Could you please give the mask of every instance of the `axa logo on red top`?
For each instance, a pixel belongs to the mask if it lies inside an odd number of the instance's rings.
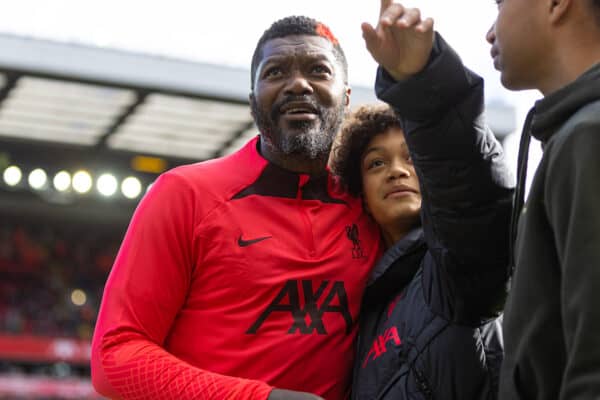
[[[333,281],[325,280],[319,283],[308,280],[288,280],[272,301],[245,333],[250,334],[257,334],[264,322],[276,313],[288,313],[291,318],[291,325],[288,330],[287,334],[311,334],[315,333],[324,335],[328,333],[323,317],[326,313],[337,314],[342,318],[346,326],[346,333],[351,333],[353,322],[349,307],[347,293],[343,281]]]

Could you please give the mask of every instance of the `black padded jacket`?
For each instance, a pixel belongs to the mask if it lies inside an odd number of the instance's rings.
[[[376,84],[378,97],[393,106],[401,117],[407,143],[420,183],[423,201],[421,214],[422,228],[416,228],[387,251],[375,267],[363,300],[358,351],[354,372],[353,399],[436,399],[451,400],[496,399],[500,365],[503,358],[500,311],[506,294],[510,213],[512,208],[513,179],[504,162],[503,150],[483,120],[483,80],[465,68],[457,55],[437,34],[431,57],[423,72],[397,83],[380,67]]]

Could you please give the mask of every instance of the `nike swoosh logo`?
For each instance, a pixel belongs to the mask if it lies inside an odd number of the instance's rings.
[[[270,238],[273,236],[268,236],[256,238],[255,239],[245,240],[242,239],[242,235],[240,235],[240,236],[238,239],[238,245],[241,247],[245,247],[259,242]]]

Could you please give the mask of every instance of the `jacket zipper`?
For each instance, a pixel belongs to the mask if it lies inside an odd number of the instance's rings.
[[[302,204],[302,189],[305,184],[309,181],[310,177],[304,174],[300,174],[296,198],[300,214],[304,225],[305,231],[305,242],[308,248],[310,257],[315,257],[316,254],[314,237],[310,220],[305,209]]]
[[[417,384],[418,389],[419,389],[427,400],[432,400],[433,398],[433,393],[427,382],[427,381],[422,372],[413,367],[410,368],[413,370],[415,376],[415,380]]]

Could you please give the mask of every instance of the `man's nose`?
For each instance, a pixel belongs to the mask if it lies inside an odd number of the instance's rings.
[[[494,44],[494,43],[496,39],[496,32],[495,30],[496,26],[495,22],[494,22],[489,29],[486,35],[486,39],[490,44]]]
[[[286,84],[285,90],[285,94],[300,95],[305,95],[313,93],[313,88],[308,79],[300,72],[295,73],[291,74]]]

